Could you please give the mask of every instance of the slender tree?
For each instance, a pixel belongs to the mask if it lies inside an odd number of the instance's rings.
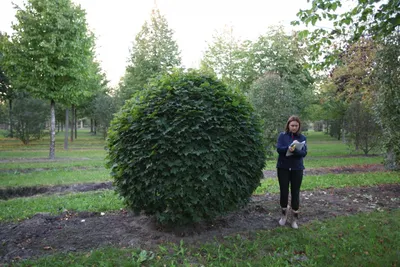
[[[151,15],[150,20],[144,23],[141,30],[136,36],[130,56],[130,61],[120,87],[120,97],[124,100],[128,99],[136,92],[142,90],[148,79],[152,78],[161,73],[169,71],[173,68],[180,66],[181,62],[180,53],[177,43],[173,38],[173,32],[169,27],[166,18],[160,14],[159,9],[153,9]]]
[[[296,107],[292,103],[297,101],[287,82],[275,73],[266,73],[264,76],[254,82],[250,88],[248,97],[262,121],[263,136],[267,149],[268,154],[272,157],[274,150],[275,152],[276,139],[278,135],[284,128],[285,122],[289,116],[297,113]]]
[[[233,27],[231,26],[225,26],[222,31],[218,31],[213,35],[212,40],[208,45],[208,46],[201,61],[201,69],[205,71],[213,72],[231,87],[235,87],[239,86],[241,66],[244,66],[243,62],[248,56],[241,52],[245,50],[241,47],[245,44],[235,37]]]
[[[69,0],[28,0],[22,8],[17,7],[16,24],[11,25],[14,31],[10,44],[5,53],[7,72],[16,88],[26,88],[33,96],[50,102],[50,148],[49,159],[55,159],[55,102],[70,104],[74,103],[79,99],[88,94],[85,87],[80,87],[86,78],[90,76],[88,65],[93,56],[94,38],[88,31],[84,10]],[[11,66],[19,66],[13,70]]]

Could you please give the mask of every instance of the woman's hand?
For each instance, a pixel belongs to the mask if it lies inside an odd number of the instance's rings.
[[[293,146],[289,146],[289,151],[292,152],[295,150],[295,145],[291,145]]]

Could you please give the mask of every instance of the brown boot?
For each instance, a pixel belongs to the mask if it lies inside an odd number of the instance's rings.
[[[283,226],[286,224],[287,220],[287,215],[288,209],[286,208],[282,208],[282,214],[280,219],[279,222],[280,225]]]
[[[297,229],[299,228],[297,223],[299,214],[299,211],[292,210],[292,216],[293,214],[292,219],[291,226],[293,229]]]

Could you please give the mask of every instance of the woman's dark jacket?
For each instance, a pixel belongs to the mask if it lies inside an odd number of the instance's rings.
[[[306,137],[301,134],[296,134],[285,132],[281,132],[278,138],[277,147],[277,151],[279,155],[276,168],[299,170],[304,170],[303,158],[307,155],[307,144],[303,146],[303,148],[299,151],[295,150],[291,156],[286,156],[287,151],[290,144],[295,140],[301,142],[306,141]]]

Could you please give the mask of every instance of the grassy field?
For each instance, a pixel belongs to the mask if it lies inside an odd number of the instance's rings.
[[[161,245],[154,251],[115,248],[111,247],[80,253],[61,254],[32,261],[19,262],[20,266],[215,266],[395,266],[400,264],[400,231],[400,210],[395,210],[341,217],[321,222],[317,221],[303,226],[297,231],[280,228],[252,233],[241,233],[231,236],[227,236],[225,240],[197,245],[175,244]],[[0,188],[60,185],[111,181],[108,170],[104,168],[105,143],[101,136],[93,136],[86,129],[78,132],[78,139],[69,144],[69,151],[63,150],[63,132],[56,135],[56,161],[45,160],[48,156],[48,138],[24,146],[19,140],[0,138]],[[38,196],[0,200],[0,222],[20,221],[29,218],[39,212],[48,212],[58,214],[65,210],[106,212],[118,210],[123,207],[122,202],[114,192],[109,190],[102,190],[94,192],[73,193],[62,195]],[[307,136],[309,152],[305,162],[306,168],[338,167],[381,163],[383,159],[381,155],[365,157],[360,153],[351,152],[345,144],[321,133],[309,132]],[[301,190],[316,190],[324,188],[355,187],[399,183],[399,174],[392,172],[371,172],[373,173],[331,174],[306,176]],[[280,191],[276,179],[265,179],[254,194],[276,193]],[[275,160],[269,160],[266,165],[266,169],[275,170]]]

